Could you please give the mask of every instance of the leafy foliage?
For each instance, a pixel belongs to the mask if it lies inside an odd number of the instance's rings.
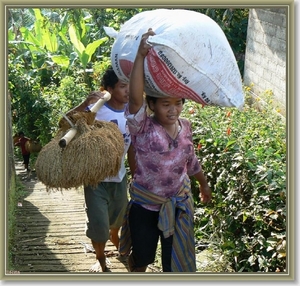
[[[150,10],[155,8],[117,9],[112,8],[102,9],[76,9],[72,8],[50,9],[26,8],[28,9],[8,9],[9,18],[8,25],[8,55],[9,90],[12,98],[13,128],[15,132],[22,129],[27,135],[36,139],[39,138],[44,145],[51,139],[57,124],[57,113],[62,109],[67,110],[72,108],[78,104],[90,90],[97,90],[99,86],[99,81],[104,68],[110,63],[110,52],[114,39],[108,38],[102,26],[110,26],[118,31],[122,24],[141,11]],[[225,21],[223,27],[232,27],[227,36],[232,35],[232,39],[236,39],[231,31],[237,29],[237,24],[242,17],[247,18],[247,10],[206,9],[202,9],[198,12],[206,13],[221,25]],[[69,78],[74,83],[67,93],[64,89]],[[238,40],[246,39],[245,32]]]
[[[242,112],[232,108],[202,107],[192,102],[188,102],[185,106],[185,114],[192,122],[194,133],[195,147],[213,192],[213,200],[210,206],[202,206],[197,198],[195,181],[193,187],[195,197],[199,208],[196,213],[196,234],[199,240],[213,241],[231,261],[233,269],[237,271],[252,272],[262,271],[266,272],[285,271],[286,217],[286,140],[285,123],[267,105],[261,112],[247,104]]]

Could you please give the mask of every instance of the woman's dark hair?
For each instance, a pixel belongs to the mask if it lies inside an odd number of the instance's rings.
[[[106,91],[108,87],[114,88],[118,81],[119,80],[114,71],[112,67],[110,66],[109,66],[102,77],[101,81],[101,85]]]
[[[18,134],[18,136],[20,136],[24,135],[24,132],[22,131],[21,130]]]
[[[159,97],[155,97],[148,95],[146,95],[146,101],[149,107],[149,102],[151,101],[155,104],[158,98]],[[184,105],[185,101],[185,98],[182,98],[182,102]]]

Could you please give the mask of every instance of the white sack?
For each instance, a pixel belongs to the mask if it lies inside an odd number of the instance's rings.
[[[128,82],[133,64],[142,35],[152,28],[156,35],[149,37],[148,42],[153,46],[145,59],[145,93],[156,97],[171,96],[190,99],[203,105],[232,106],[242,108],[244,100],[241,77],[235,57],[224,33],[217,23],[206,15],[193,11],[178,9],[173,10],[165,9],[157,9],[139,13],[134,16],[123,25],[118,33],[111,28],[105,27],[106,34],[115,38],[111,53],[111,60],[114,71],[121,80]]]

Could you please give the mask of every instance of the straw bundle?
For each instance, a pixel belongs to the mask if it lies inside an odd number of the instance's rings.
[[[69,113],[68,114],[68,118],[75,126],[76,124],[76,122],[80,119],[85,120],[86,124],[89,125],[93,125],[95,121],[96,112],[81,112],[73,111]],[[61,118],[58,125],[59,125],[59,128],[63,131],[67,131],[71,127],[67,120],[65,118]]]
[[[25,148],[28,152],[32,153],[36,153],[40,152],[40,151],[42,148],[41,144],[37,141],[31,139],[25,143]]]
[[[13,144],[17,143],[19,140],[20,138],[16,133],[13,137]]]
[[[36,173],[39,180],[45,184],[48,190],[51,188],[62,189],[76,188],[83,185],[88,185],[95,186],[105,178],[117,175],[120,168],[124,149],[124,144],[123,137],[119,129],[115,123],[95,120],[95,113],[78,112],[71,115],[69,118],[77,127],[77,132],[74,138],[68,144],[65,148],[60,148],[59,143],[60,139],[66,134],[70,127],[69,123],[65,120],[61,119],[59,124],[60,128],[55,137],[46,145],[42,148],[36,161]]]

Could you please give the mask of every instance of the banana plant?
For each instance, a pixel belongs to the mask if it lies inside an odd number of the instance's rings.
[[[59,50],[59,40],[56,35],[55,31],[55,27],[42,15],[40,9],[32,9],[35,17],[34,25],[20,27],[19,31],[21,35],[21,39],[17,38],[16,34],[9,30],[9,44],[15,48],[20,56],[26,54],[30,56],[30,62],[33,68],[37,68],[37,69],[45,67],[46,62],[52,67],[51,59],[53,56],[56,63],[68,68],[69,62],[64,55],[56,56]]]
[[[81,40],[80,41],[78,30],[76,30],[75,25],[71,24],[69,28],[69,34],[71,43],[72,43],[75,50],[82,65],[84,70],[86,70],[87,64],[90,62],[93,55],[98,47],[107,41],[108,41],[108,37],[104,37],[93,42],[86,45],[85,47]]]
[[[55,64],[66,70],[74,63],[73,59],[77,58],[83,68],[85,74],[87,65],[91,60],[93,55],[99,46],[108,41],[108,36],[89,43],[85,46],[82,42],[87,29],[86,30],[84,19],[78,19],[78,26],[74,23],[68,23],[68,14],[65,15],[58,26],[57,23],[53,23],[46,17],[42,14],[40,9],[32,9],[35,19],[34,25],[27,27],[24,26],[19,28],[21,35],[21,40],[17,39],[16,33],[9,29],[9,44],[14,46],[14,49],[18,51],[18,54],[26,55],[30,54],[32,68],[44,68],[48,66],[52,68]]]

